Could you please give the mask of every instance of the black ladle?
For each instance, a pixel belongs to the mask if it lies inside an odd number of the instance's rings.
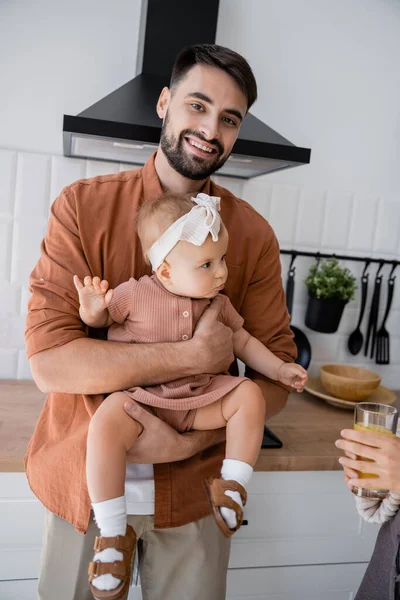
[[[368,286],[369,275],[366,271],[371,261],[367,260],[362,274],[361,281],[361,305],[359,317],[358,322],[356,328],[349,337],[348,342],[348,348],[351,354],[356,355],[360,352],[363,344],[364,338],[360,328],[363,319],[366,303],[367,298]]]
[[[307,370],[310,364],[312,355],[310,342],[304,332],[297,327],[290,325],[291,329],[294,334],[294,341],[296,345],[298,354],[297,358],[295,362]],[[293,264],[297,254],[293,254],[292,257],[288,273],[286,288],[286,304],[289,314],[290,320],[292,314],[294,291],[294,280],[295,268]]]

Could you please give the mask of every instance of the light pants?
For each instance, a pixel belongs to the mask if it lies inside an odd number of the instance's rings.
[[[212,516],[206,517],[198,521],[176,528],[154,530],[153,516],[129,515],[128,522],[135,530],[138,540],[139,568],[143,600],[224,600],[226,592],[226,578],[229,559],[230,543],[218,529]],[[39,600],[93,600],[89,589],[87,572],[89,563],[92,559],[94,538],[99,533],[92,517],[86,535],[78,534],[72,525],[46,510],[43,546],[38,591]]]

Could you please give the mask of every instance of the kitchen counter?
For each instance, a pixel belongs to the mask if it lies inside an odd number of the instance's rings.
[[[352,428],[353,411],[336,408],[304,392],[303,394],[292,393],[284,410],[268,421],[268,426],[283,441],[283,449],[262,449],[256,465],[255,471],[329,471],[342,469],[337,460],[342,453],[333,445],[343,428]],[[24,472],[23,457],[46,395],[39,391],[33,381],[9,380],[0,380],[0,472]]]

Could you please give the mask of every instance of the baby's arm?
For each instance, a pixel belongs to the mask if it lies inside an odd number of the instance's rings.
[[[369,523],[376,523],[381,524],[392,518],[398,510],[400,506],[400,494],[395,492],[389,492],[388,496],[384,500],[376,499],[355,497],[356,505],[359,514],[363,519]]]
[[[94,277],[86,276],[82,284],[78,276],[74,275],[73,281],[78,292],[80,304],[79,313],[82,320],[86,325],[96,328],[108,327],[114,322],[109,315],[108,307],[113,295],[113,289],[108,289],[109,283],[105,280],[101,281],[99,277]]]
[[[283,361],[275,355],[258,340],[252,336],[242,328],[234,333],[233,338],[233,343],[234,353],[240,360],[253,369],[271,379],[279,381],[294,388],[298,391],[302,391],[307,380],[307,373],[301,366],[294,363],[288,363]]]

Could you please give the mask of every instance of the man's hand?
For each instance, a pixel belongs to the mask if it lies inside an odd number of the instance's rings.
[[[233,333],[231,329],[218,320],[218,316],[221,309],[221,299],[217,296],[199,320],[192,339],[192,343],[196,345],[196,362],[199,367],[199,373],[219,373],[227,371],[234,359],[233,348]]]
[[[347,456],[339,459],[345,470],[345,481],[350,489],[354,486],[359,486],[369,489],[387,489],[400,493],[400,438],[360,431],[346,429],[341,432],[343,439],[337,440],[335,445],[344,450]],[[373,473],[377,477],[362,479],[361,484],[356,471],[363,473]],[[355,456],[360,456],[370,460],[357,460]]]
[[[124,405],[126,413],[142,425],[143,431],[127,455],[127,462],[153,464],[173,462],[183,460],[192,456],[204,449],[221,442],[225,440],[225,428],[211,431],[196,431],[180,434],[169,425],[158,418],[133,401],[128,400]]]

